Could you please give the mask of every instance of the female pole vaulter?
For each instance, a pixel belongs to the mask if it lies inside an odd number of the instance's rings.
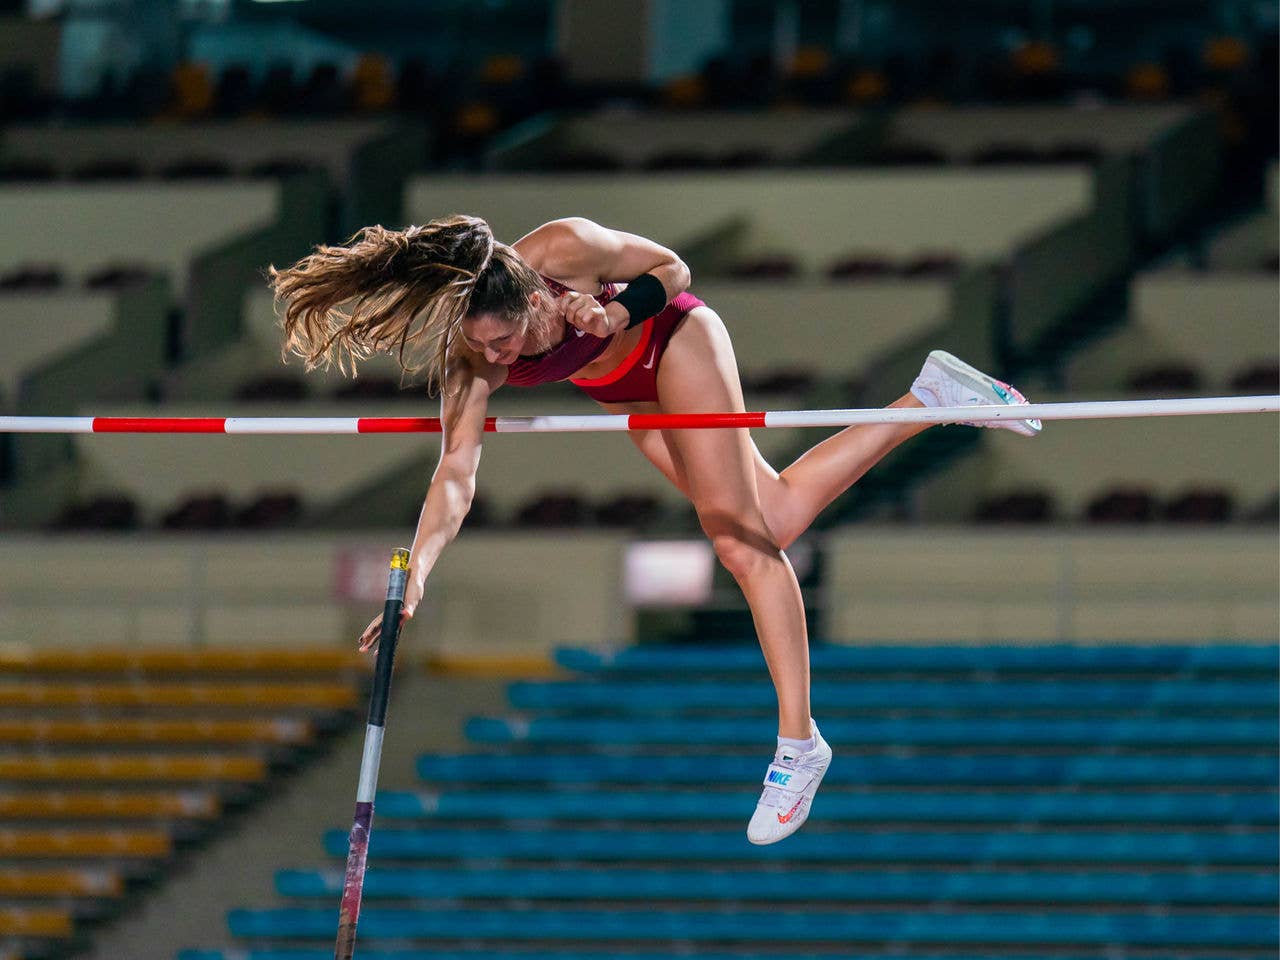
[[[366,227],[345,246],[321,246],[287,270],[270,269],[271,284],[283,311],[284,351],[304,357],[308,369],[336,362],[344,370],[377,352],[396,352],[404,370],[426,370],[429,384],[440,390],[444,433],[440,460],[428,488],[413,542],[402,618],[411,617],[440,553],[456,535],[473,499],[489,396],[502,385],[527,386],[568,379],[614,413],[701,413],[745,410],[734,351],[725,325],[715,311],[689,292],[690,271],[674,252],[650,240],[573,217],[547,223],[510,245],[496,241],[485,220],[458,214],[399,231]],[[927,425],[854,425],[817,444],[779,474],[763,459],[746,429],[632,432],[637,448],[691,501],[716,554],[745,594],[778,700],[779,732],[775,756],[765,772],[763,793],[746,831],[750,842],[766,845],[788,837],[804,823],[833,753],[810,715],[810,679],[807,632],[801,592],[784,550],[809,527],[816,515],[893,449]],[[1019,392],[941,351],[932,352],[909,391],[890,406],[905,407],[1028,403]],[[1041,424],[1030,419],[983,423],[1034,437]],[[376,645],[381,616],[359,638],[362,651]]]

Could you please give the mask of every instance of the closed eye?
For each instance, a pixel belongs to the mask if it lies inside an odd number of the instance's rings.
[[[474,342],[470,338],[464,337],[464,343],[470,349],[476,352],[481,352],[485,349],[485,345]],[[509,334],[492,340],[488,346],[496,348],[510,339],[512,335]]]

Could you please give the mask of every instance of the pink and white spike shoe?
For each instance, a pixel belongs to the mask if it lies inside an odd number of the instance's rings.
[[[912,394],[928,407],[956,407],[986,405],[1025,405],[1030,403],[1017,389],[982,372],[944,351],[936,350],[931,352],[911,388]],[[1034,437],[1042,431],[1042,423],[1039,419],[1016,420],[1004,420],[964,422],[966,425],[1010,430],[1022,435]]]

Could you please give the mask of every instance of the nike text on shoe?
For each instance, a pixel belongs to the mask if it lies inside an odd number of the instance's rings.
[[[813,724],[815,747],[808,752],[800,753],[785,748],[779,749],[764,778],[764,788],[747,830],[747,837],[751,843],[761,845],[774,843],[791,835],[807,820],[813,799],[832,758],[832,750]]]
[[[929,407],[956,407],[985,405],[1025,405],[1029,402],[1018,390],[1006,383],[995,379],[944,351],[936,350],[931,352],[911,388],[911,393]],[[1043,428],[1039,419],[1009,420],[969,421],[963,423],[972,426],[1007,429],[1025,436],[1036,436]]]

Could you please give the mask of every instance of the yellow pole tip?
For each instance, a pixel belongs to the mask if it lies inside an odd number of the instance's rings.
[[[410,551],[405,548],[397,548],[393,554],[390,565],[391,569],[396,569],[407,570],[409,566]]]

